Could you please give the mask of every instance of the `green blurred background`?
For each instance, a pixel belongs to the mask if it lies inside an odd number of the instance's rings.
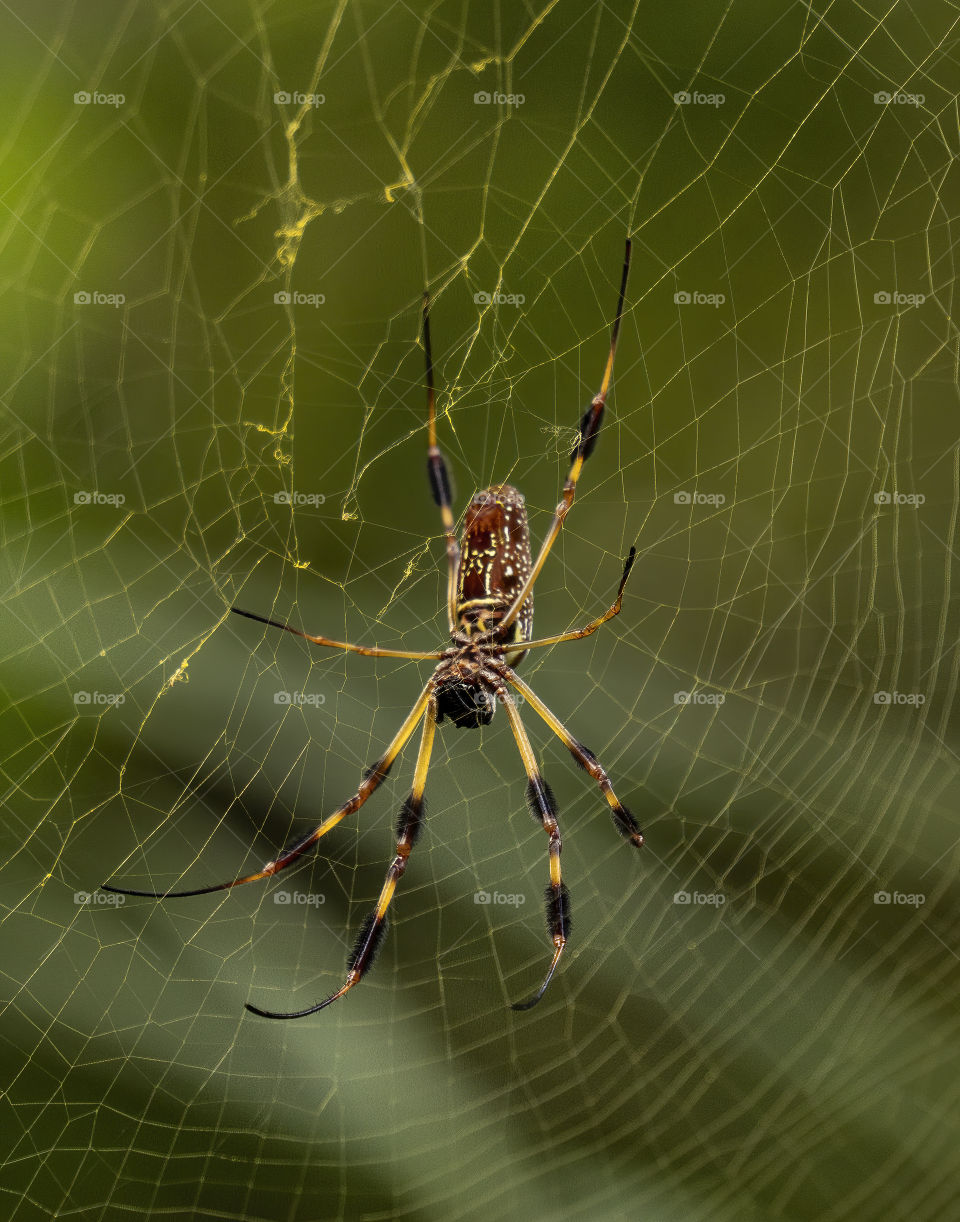
[[[171,3],[23,4],[3,8],[2,550],[3,840],[0,879],[0,1193],[4,1217],[310,1219],[937,1219],[957,1216],[958,750],[958,352],[954,284],[957,178],[957,14],[950,4],[644,4]],[[603,761],[648,834],[639,856],[614,834],[600,796],[530,713],[526,718],[560,805],[575,931],[561,971],[538,1010],[511,1012],[545,969],[546,840],[524,809],[524,776],[503,715],[481,734],[442,727],[428,784],[429,826],[402,884],[383,957],[361,987],[317,1018],[273,1025],[244,1013],[244,1000],[279,1009],[308,1005],[341,982],[345,950],[380,887],[411,758],[364,810],[328,835],[315,859],[268,885],[170,904],[81,902],[107,877],[143,887],[198,886],[253,870],[346,798],[413,702],[424,666],[339,656],[226,615],[231,602],[358,642],[427,649],[444,639],[442,537],[427,486],[419,302],[431,290],[443,444],[462,506],[477,487],[508,479],[526,492],[535,540],[547,527],[582,408],[599,385],[626,233],[635,253],[610,413],[572,514],[536,593],[538,632],[578,625],[608,605],[630,544],[640,555],[620,617],[592,638],[529,657],[525,678]],[[478,905],[480,891],[519,899]]]

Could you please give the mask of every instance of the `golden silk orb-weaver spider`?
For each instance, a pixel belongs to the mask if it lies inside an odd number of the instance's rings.
[[[426,363],[429,483],[442,517],[446,544],[449,647],[428,653],[359,646],[304,632],[286,624],[233,606],[234,613],[300,636],[314,644],[370,656],[438,663],[410,712],[384,753],[366,772],[357,791],[329,817],[254,873],[220,884],[184,891],[151,892],[103,885],[105,890],[127,895],[163,899],[202,895],[271,877],[290,866],[344,818],[360,809],[381,784],[419,724],[423,723],[412,788],[401,809],[396,826],[396,854],[389,868],[375,909],[365,918],[349,957],[345,983],[327,998],[303,1010],[275,1013],[247,1003],[247,1010],[270,1019],[293,1019],[316,1013],[346,994],[367,973],[386,934],[388,909],[425,820],[424,792],[436,726],[447,718],[459,728],[476,728],[491,723],[498,701],[504,705],[528,778],[527,795],[530,810],[549,838],[549,881],[545,895],[548,934],[555,950],[540,988],[512,1009],[526,1011],[541,999],[557,967],[570,931],[570,900],[560,869],[561,840],[555,797],[543,777],[509,688],[516,689],[596,782],[609,805],[616,830],[639,848],[644,838],[634,816],[617,799],[607,774],[591,751],[580,743],[514,670],[529,650],[584,638],[620,612],[624,588],[636,554],[631,546],[613,605],[583,628],[532,640],[534,586],[574,500],[583,465],[595,447],[611,381],[630,261],[628,240],[609,352],[600,390],[584,411],[563,492],[536,560],[532,561],[524,497],[510,485],[495,485],[478,492],[467,507],[461,540],[457,541],[447,466],[438,445],[428,295],[423,300],[423,339]]]

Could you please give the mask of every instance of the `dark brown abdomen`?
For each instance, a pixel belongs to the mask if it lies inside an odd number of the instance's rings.
[[[461,628],[471,635],[495,627],[512,604],[531,570],[530,540],[524,496],[509,484],[489,487],[476,494],[467,507],[462,538],[457,581],[457,616]],[[533,597],[530,593],[513,624],[509,639],[520,642],[532,639]],[[523,655],[511,655],[515,662]]]

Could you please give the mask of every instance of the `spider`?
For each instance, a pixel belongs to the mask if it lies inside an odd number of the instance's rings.
[[[268,1019],[293,1019],[315,1014],[343,996],[361,980],[371,966],[387,931],[387,911],[425,821],[424,791],[436,726],[448,718],[456,728],[477,728],[491,722],[498,702],[503,704],[526,771],[528,804],[549,839],[549,883],[545,891],[547,928],[554,950],[546,975],[536,992],[511,1008],[527,1011],[541,1000],[561,958],[571,927],[569,894],[560,874],[561,839],[554,795],[543,778],[509,688],[517,690],[601,788],[617,831],[639,848],[644,837],[632,813],[616,798],[611,782],[594,754],[581,744],[517,674],[515,669],[529,650],[587,637],[620,612],[624,588],[636,555],[632,546],[625,562],[615,601],[603,614],[581,628],[533,640],[533,588],[572,505],[583,466],[596,444],[612,375],[630,262],[630,245],[627,241],[609,353],[600,389],[583,414],[563,493],[536,560],[532,561],[524,496],[510,485],[495,485],[478,492],[467,506],[461,544],[457,545],[447,464],[437,443],[435,399],[428,293],[423,298],[422,321],[426,371],[429,484],[441,514],[446,543],[448,619],[451,645],[439,651],[421,652],[365,647],[306,633],[290,625],[232,606],[232,612],[291,633],[317,645],[368,655],[438,663],[390,745],[365,774],[355,794],[316,827],[254,873],[224,883],[186,891],[139,891],[103,884],[104,889],[126,895],[163,899],[202,895],[265,879],[290,866],[345,817],[359,810],[382,783],[419,723],[423,723],[412,788],[400,811],[396,826],[396,854],[390,865],[375,909],[365,918],[348,959],[346,979],[340,988],[315,1005],[292,1012],[271,1011],[246,1003],[246,1009]]]

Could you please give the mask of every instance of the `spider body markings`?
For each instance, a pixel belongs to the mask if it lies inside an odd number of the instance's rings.
[[[424,792],[436,726],[448,718],[455,727],[473,729],[491,723],[498,702],[503,704],[527,775],[527,798],[532,814],[548,836],[549,881],[545,892],[547,931],[555,949],[540,988],[513,1009],[528,1010],[540,1000],[554,974],[570,933],[570,899],[560,871],[561,838],[554,795],[543,777],[510,689],[517,691],[596,782],[608,804],[616,831],[639,848],[644,838],[632,813],[618,801],[609,777],[593,753],[578,741],[515,671],[529,650],[588,637],[621,610],[624,587],[636,556],[631,546],[613,605],[583,628],[533,640],[533,586],[572,506],[582,467],[596,445],[612,374],[629,268],[630,244],[628,240],[606,367],[599,392],[584,411],[561,498],[535,562],[532,558],[524,497],[510,485],[493,485],[475,494],[467,507],[461,539],[457,542],[447,467],[436,438],[436,415],[428,297],[424,295],[423,324],[428,410],[428,480],[443,521],[447,560],[447,611],[451,645],[441,651],[419,652],[359,646],[304,632],[284,623],[232,606],[233,613],[292,633],[318,645],[373,656],[437,662],[433,673],[385,752],[367,769],[356,792],[333,813],[256,872],[224,883],[185,891],[139,891],[103,884],[106,891],[158,899],[203,895],[268,878],[293,864],[346,816],[359,810],[384,781],[397,757],[422,721],[422,730],[412,786],[396,821],[396,849],[375,908],[364,919],[348,961],[344,985],[320,1002],[299,1011],[276,1012],[245,1004],[249,1011],[271,1019],[292,1019],[319,1012],[348,992],[369,970],[386,933],[388,909],[425,820]]]
[[[533,594],[528,593],[514,623],[502,635],[497,631],[532,570],[529,532],[524,497],[511,485],[496,485],[475,494],[467,508],[457,567],[455,621],[457,626],[452,634],[453,653],[439,665],[434,675],[438,723],[447,717],[460,728],[474,728],[491,723],[496,706],[496,690],[503,678],[490,665],[508,643],[521,646],[532,638]],[[527,651],[521,647],[501,656],[515,666]]]

